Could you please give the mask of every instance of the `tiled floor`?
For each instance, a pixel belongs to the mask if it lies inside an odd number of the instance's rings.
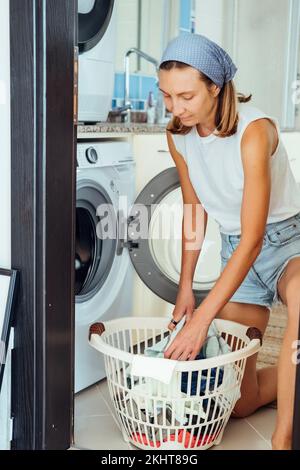
[[[76,395],[75,400],[75,442],[74,446],[78,449],[109,450],[127,450],[136,448],[125,442],[120,431],[112,409],[106,379],[93,387]],[[222,442],[219,446],[212,447],[212,450],[270,450],[271,446],[270,442],[272,433],[275,425],[276,414],[276,410],[267,408],[263,408],[247,419],[237,420],[230,420],[225,430]]]

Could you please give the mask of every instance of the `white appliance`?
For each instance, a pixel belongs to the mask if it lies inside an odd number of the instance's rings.
[[[130,261],[128,250],[124,247],[124,228],[121,217],[117,218],[118,212],[126,218],[128,208],[132,205],[134,198],[135,170],[131,146],[128,142],[106,141],[96,143],[90,142],[77,144],[77,185],[76,218],[75,303],[75,393],[105,377],[104,364],[103,359],[98,352],[89,346],[88,341],[89,326],[95,322],[104,321],[132,315],[133,267]],[[108,210],[107,220],[111,221],[111,226],[114,230],[112,238],[105,239],[100,221],[105,219],[102,209]]]
[[[116,9],[114,0],[78,0],[78,44],[79,48],[78,79],[78,118],[79,122],[92,122],[107,121],[108,112],[111,108],[111,102],[113,94],[114,78],[114,69],[116,38]]]
[[[147,181],[135,200],[135,173],[131,147],[128,142],[104,141],[95,143],[78,143],[77,152],[78,167],[77,175],[76,232],[76,267],[75,386],[77,392],[105,377],[104,365],[102,356],[87,343],[90,324],[133,314],[134,269],[145,287],[153,296],[175,305],[180,276],[181,258],[182,202],[178,173],[175,167],[168,168]],[[220,237],[214,221],[210,221],[195,275],[193,287],[197,305],[204,299],[220,275]],[[103,240],[96,235],[103,234],[108,219],[112,221],[111,226],[116,228],[111,239]],[[100,213],[98,207],[110,202],[112,208]],[[101,230],[97,232],[101,216]],[[127,196],[127,201],[122,201],[122,196]],[[152,314],[162,315],[161,310]],[[148,308],[144,303],[140,309]]]

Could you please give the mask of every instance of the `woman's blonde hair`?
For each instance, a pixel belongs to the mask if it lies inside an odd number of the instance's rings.
[[[218,106],[215,119],[215,125],[218,137],[224,138],[236,134],[239,120],[237,107],[239,102],[240,103],[250,102],[252,95],[246,96],[240,93],[237,93],[235,87],[233,80],[225,83],[218,96]],[[183,125],[178,117],[173,117],[168,126],[168,130],[173,134],[180,134],[184,135],[190,132],[191,128]],[[182,69],[190,66],[186,64],[176,61],[167,61],[162,63],[160,67],[161,70],[170,70],[176,68]],[[201,72],[199,70],[199,77],[206,85],[209,91],[214,83],[211,79]]]

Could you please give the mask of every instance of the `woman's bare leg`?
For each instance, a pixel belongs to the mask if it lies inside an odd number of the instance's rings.
[[[241,397],[236,404],[234,410],[233,417],[240,418],[248,416],[262,406],[267,404],[275,400],[277,395],[277,367],[268,367],[257,371],[256,367],[257,359],[257,354],[248,359],[246,365],[243,380],[241,386]],[[252,304],[246,304],[235,302],[228,302],[219,314],[218,318],[230,320],[249,326],[255,326],[264,334],[266,328],[268,323],[270,313],[268,308]]]
[[[288,314],[288,321],[287,326],[283,340],[278,366],[278,410],[276,428],[272,439],[273,449],[283,450],[292,448],[293,417],[295,386],[296,367],[295,352],[295,343],[298,339],[300,303],[300,259],[297,258],[290,261],[278,285],[278,291],[283,302],[287,306]]]

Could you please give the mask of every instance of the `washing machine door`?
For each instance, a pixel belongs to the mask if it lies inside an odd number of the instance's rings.
[[[97,214],[97,208],[102,204],[107,205],[108,209],[113,206],[107,192],[93,181],[79,181],[77,188],[76,209],[76,232],[75,255],[75,294],[76,302],[84,302],[90,299],[99,291],[109,275],[115,257],[116,247],[116,240],[102,237],[98,232],[101,228],[100,220]],[[109,215],[109,219],[116,224],[116,216],[111,208],[112,213]]]
[[[128,221],[128,241],[126,245],[129,249],[131,260],[138,274],[144,283],[158,296],[170,303],[175,304],[178,291],[181,269],[182,233],[183,201],[177,169],[173,167],[162,172],[147,184],[136,200]],[[220,257],[221,245],[221,239],[217,223],[213,220],[208,220],[206,232],[194,277],[193,288],[197,304],[201,303],[219,278],[221,270],[221,261]],[[203,233],[204,235],[204,210],[202,214]]]
[[[110,22],[114,6],[114,0],[78,0],[78,39],[79,53],[87,52],[89,50],[99,43],[106,31]]]

